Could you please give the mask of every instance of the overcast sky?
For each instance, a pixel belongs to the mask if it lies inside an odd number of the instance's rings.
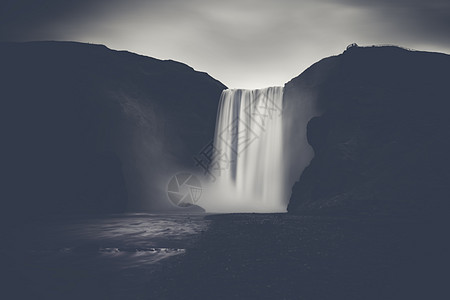
[[[0,7],[0,40],[6,41],[49,40],[68,40],[104,44],[113,49],[126,50],[161,59],[174,59],[185,63],[200,71],[205,71],[231,88],[258,88],[275,85],[282,85],[321,58],[341,53],[348,44],[355,42],[362,45],[381,44],[395,44],[415,49],[450,53],[450,0],[254,0],[104,0],[80,0],[76,1],[58,0],[2,0]]]

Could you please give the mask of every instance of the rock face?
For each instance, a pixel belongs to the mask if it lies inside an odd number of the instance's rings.
[[[410,51],[395,47],[353,47],[338,56],[322,60],[286,85],[292,89],[306,89],[315,95],[315,100],[321,115],[312,119],[307,126],[308,140],[316,155],[294,186],[288,208],[288,212],[306,214],[328,213],[341,214],[375,214],[416,215],[448,211],[450,195],[450,120],[448,113],[450,109],[448,77],[450,66],[450,56],[444,54]]]
[[[2,137],[3,171],[7,179],[2,198],[3,211],[21,211],[36,214],[48,212],[114,212],[167,209],[171,206],[165,197],[165,185],[173,173],[194,169],[201,171],[194,164],[193,158],[213,137],[218,100],[225,86],[205,73],[198,72],[186,65],[173,61],[163,61],[122,51],[113,51],[104,46],[67,42],[35,42],[31,43],[0,43],[0,64],[2,119],[4,133]]]

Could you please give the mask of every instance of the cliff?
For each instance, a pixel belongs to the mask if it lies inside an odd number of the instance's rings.
[[[314,65],[286,85],[286,91],[312,94],[320,115],[313,118],[307,125],[307,138],[314,151],[314,158],[293,187],[288,212],[301,214],[329,214],[370,215],[374,214],[415,216],[427,214],[443,213],[449,207],[450,191],[450,157],[450,133],[448,73],[450,65],[450,56],[443,54],[412,51],[396,47],[354,47],[346,50],[343,54],[325,59]]]
[[[95,213],[171,209],[170,203],[166,201],[165,186],[173,173],[188,170],[203,171],[194,166],[193,158],[213,137],[218,100],[221,92],[225,86],[205,73],[196,71],[187,65],[173,61],[164,61],[127,52],[110,50],[106,46],[68,42],[31,42],[27,43],[0,43],[0,64],[2,119],[4,133],[2,137],[3,170],[6,180],[2,198],[3,212],[20,212],[29,215],[66,212],[73,213]]]

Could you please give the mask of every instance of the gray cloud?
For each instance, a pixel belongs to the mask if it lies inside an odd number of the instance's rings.
[[[160,0],[156,1],[134,0],[123,1],[117,0],[83,0],[76,2],[61,0],[43,0],[38,6],[29,0],[17,0],[5,5],[9,12],[2,7],[0,18],[0,40],[34,40],[38,39],[71,40],[105,44],[111,48],[124,49],[159,58],[169,58],[182,61],[196,68],[207,72],[231,87],[258,87],[283,84],[320,58],[339,53],[350,43],[371,44],[389,43],[427,50],[449,52],[450,6],[447,0],[420,1],[416,0],[381,0],[377,1],[365,0],[230,0],[226,1],[204,0]]]
[[[449,33],[450,29],[450,2],[446,0],[433,0],[429,1],[415,0],[379,0],[375,1],[367,0],[341,0],[343,4],[363,8],[371,11],[382,22],[390,22],[396,30],[403,31],[403,33],[416,39],[432,40],[439,43],[443,43],[448,46],[450,43]]]
[[[71,1],[45,0],[41,1],[19,0],[6,0],[1,2],[0,3],[0,40],[15,40],[32,39],[39,30],[41,26],[53,20],[61,19],[68,15],[71,15],[87,5],[90,2],[86,0],[76,1]]]

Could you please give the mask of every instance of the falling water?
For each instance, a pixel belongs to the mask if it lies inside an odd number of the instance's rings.
[[[271,87],[266,89],[252,90],[231,89],[223,91],[219,105],[214,143],[215,156],[210,170],[214,176],[215,182],[211,188],[212,192],[208,203],[203,204],[207,211],[258,212],[286,212],[286,197],[284,188],[285,166],[283,159],[283,117],[282,113],[283,101],[283,87]]]

